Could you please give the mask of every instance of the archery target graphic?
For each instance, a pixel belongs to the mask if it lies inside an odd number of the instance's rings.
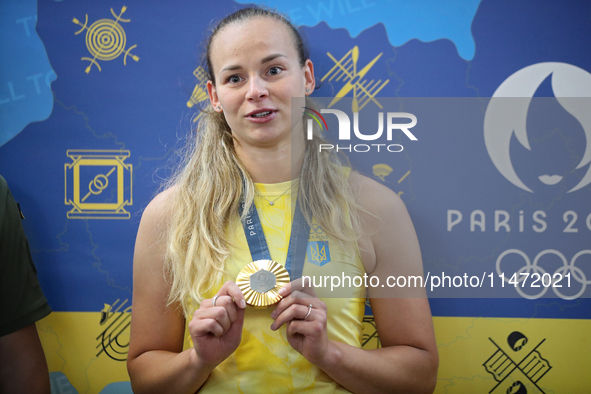
[[[128,55],[136,62],[140,61],[138,56],[129,52],[138,46],[134,45],[126,49],[126,34],[120,22],[130,22],[130,19],[123,19],[122,16],[128,8],[123,6],[118,16],[111,7],[111,13],[115,19],[100,19],[88,27],[88,15],[85,16],[85,23],[80,22],[77,18],[73,18],[72,22],[82,27],[74,34],[77,35],[86,30],[86,46],[93,58],[87,57],[82,57],[81,60],[86,60],[90,62],[85,71],[88,74],[94,64],[101,72],[101,68],[97,60],[106,61],[110,61],[115,59],[124,53],[123,62],[125,66]]]
[[[107,19],[102,19],[92,24],[88,30],[86,36],[86,44],[89,51],[96,59],[107,61],[115,59],[125,50],[126,38],[125,32],[120,24],[113,20]]]

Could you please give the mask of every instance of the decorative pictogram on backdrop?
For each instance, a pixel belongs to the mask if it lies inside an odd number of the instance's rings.
[[[321,81],[338,82],[342,81],[346,83],[339,91],[328,107],[331,107],[342,98],[353,90],[352,112],[358,112],[372,100],[380,109],[382,106],[375,97],[389,82],[389,79],[382,82],[381,78],[377,81],[364,79],[366,75],[380,58],[384,53],[378,54],[375,58],[360,70],[358,70],[359,46],[355,46],[340,59],[336,59],[329,51],[326,55],[336,64],[322,77]]]
[[[106,61],[110,61],[115,59],[124,53],[123,62],[125,66],[128,55],[138,63],[140,57],[130,52],[138,45],[133,45],[126,49],[126,34],[120,22],[130,22],[130,19],[124,19],[121,17],[128,7],[123,6],[118,16],[111,7],[111,13],[115,19],[100,19],[88,27],[88,15],[85,15],[85,22],[81,23],[77,18],[73,18],[72,22],[82,27],[75,34],[77,35],[86,30],[86,46],[93,58],[87,57],[82,57],[81,60],[85,60],[91,62],[85,70],[88,75],[91,70],[93,64],[101,71],[101,67],[97,60]]]
[[[71,158],[73,162],[64,164],[65,176],[65,204],[74,206],[67,214],[68,219],[130,219],[130,213],[124,208],[132,203],[132,165],[123,162],[131,153],[127,150],[67,150],[67,156]]]

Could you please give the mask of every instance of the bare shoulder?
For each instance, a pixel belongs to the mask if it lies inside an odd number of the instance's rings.
[[[133,263],[133,303],[131,325],[131,338],[128,359],[128,368],[134,369],[133,365],[138,365],[135,360],[139,355],[152,350],[165,350],[179,353],[182,349],[184,326],[184,318],[178,307],[177,303],[169,305],[168,300],[170,289],[170,284],[165,272],[165,266],[168,238],[168,231],[176,189],[170,188],[157,195],[144,210],[136,238]]]
[[[403,202],[397,194],[389,188],[370,178],[355,171],[351,171],[349,178],[349,183],[354,193],[357,202],[362,209],[374,215],[383,220],[388,219],[394,219],[396,214],[405,213],[406,208]]]
[[[400,241],[414,235],[414,229],[406,208],[399,196],[387,187],[368,177],[354,171],[349,174],[349,184],[353,192],[356,201],[360,208],[358,211],[360,227],[357,229],[359,233],[358,244],[362,260],[368,273],[377,273],[388,267],[392,268],[396,264],[395,260],[384,256],[400,255],[400,248],[406,249],[409,245],[400,245]],[[391,249],[395,246],[399,248],[396,252]]]
[[[172,187],[156,195],[144,210],[138,231],[136,241],[134,265],[144,265],[150,263],[162,263],[163,259],[152,258],[156,256],[162,256],[165,252],[168,227],[169,225],[174,201],[177,191],[177,187]],[[152,256],[151,259],[146,257]]]
[[[388,283],[389,278],[403,276],[408,278],[424,276],[420,248],[415,230],[405,205],[399,196],[387,187],[368,177],[351,171],[349,182],[354,192],[357,202],[365,212],[361,212],[362,225],[367,237],[362,237],[371,253],[366,253],[371,264],[369,272],[380,279],[379,283]],[[369,287],[368,294],[382,347],[397,346],[414,347],[425,352],[414,352],[417,362],[421,362],[421,369],[425,381],[433,382],[437,372],[438,358],[431,313],[424,289],[420,287]]]
[[[147,219],[154,220],[159,222],[166,221],[170,215],[172,211],[172,207],[178,190],[177,186],[173,186],[157,194],[147,206],[144,211],[142,216],[142,220]]]
[[[411,219],[405,205],[398,195],[390,189],[374,180],[353,171],[350,175],[350,183],[357,201],[361,208],[360,217],[362,238],[366,238],[373,250],[375,262],[367,266],[373,274],[378,274],[387,276],[397,272],[422,272],[422,264],[417,236]]]

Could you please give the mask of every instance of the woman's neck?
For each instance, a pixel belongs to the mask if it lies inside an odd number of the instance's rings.
[[[281,146],[268,147],[250,146],[246,146],[235,141],[235,147],[237,156],[249,173],[255,183],[277,183],[289,181],[298,178],[302,167],[305,149],[303,138],[301,143],[288,143]]]

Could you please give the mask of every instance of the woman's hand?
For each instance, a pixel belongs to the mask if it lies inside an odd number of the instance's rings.
[[[302,286],[298,286],[296,281],[289,283],[278,292],[284,297],[277,305],[271,316],[275,321],[270,328],[276,330],[286,323],[286,332],[288,341],[292,347],[306,358],[309,362],[318,366],[322,365],[328,353],[329,343],[327,332],[327,309],[326,304],[317,298],[314,290],[310,288],[299,290]],[[294,286],[298,289],[294,291]]]
[[[195,312],[189,325],[189,329],[198,361],[208,367],[213,369],[237,349],[240,343],[246,305],[242,292],[234,282],[228,280],[213,298],[204,300]]]

